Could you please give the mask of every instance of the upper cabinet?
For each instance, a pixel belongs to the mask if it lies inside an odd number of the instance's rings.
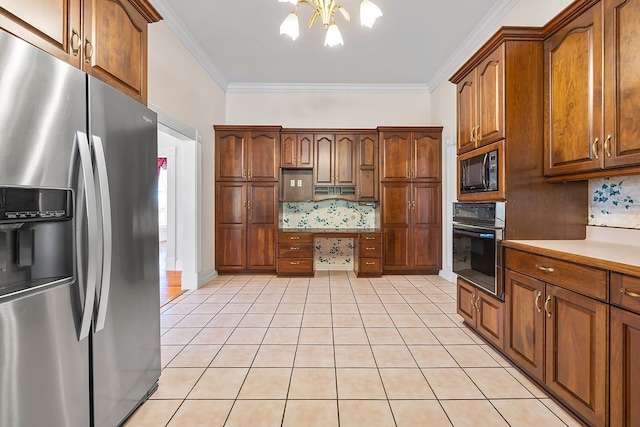
[[[216,163],[215,168],[217,181],[254,181],[277,182],[279,178],[280,140],[280,127],[255,126],[247,127],[221,126],[214,126],[216,143]]]
[[[505,50],[504,45],[500,45],[497,49],[489,54],[478,66],[469,71],[457,84],[457,117],[458,121],[457,134],[458,153],[463,153],[499,140],[505,137],[504,124],[504,64]]]
[[[144,104],[147,100],[147,24],[161,20],[161,15],[145,0],[40,0],[27,2],[23,0],[3,0],[0,6],[0,27],[13,34],[107,83]]]
[[[380,178],[381,182],[408,181],[441,181],[441,127],[421,128],[404,128],[380,127]]]
[[[281,168],[312,168],[314,163],[313,158],[314,151],[313,146],[313,134],[309,133],[289,133],[283,132],[281,136]]]
[[[356,200],[356,134],[347,133],[325,134],[317,133],[314,139],[315,152],[314,181],[314,199],[318,200],[332,198],[341,198],[349,200]]]
[[[358,160],[357,183],[357,200],[362,201],[377,201],[379,189],[378,170],[378,158],[379,154],[378,139],[378,135],[375,131],[370,133],[362,133],[357,136],[358,144]]]
[[[640,18],[640,0],[603,0],[598,2],[581,1],[574,4],[548,25],[548,36],[544,44],[544,121],[545,175],[554,180],[584,179],[640,172],[640,129],[637,125],[637,113],[640,106],[640,46],[637,41],[637,23]]]

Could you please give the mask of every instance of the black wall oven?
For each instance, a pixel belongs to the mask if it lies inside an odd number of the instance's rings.
[[[502,268],[502,249],[501,245],[504,229],[504,202],[485,202],[481,203],[454,203],[453,234],[453,272],[467,281],[483,289],[501,299],[504,299],[504,290]]]

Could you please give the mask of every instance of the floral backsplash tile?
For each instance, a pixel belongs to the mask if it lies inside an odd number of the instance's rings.
[[[631,176],[626,176],[610,178],[596,179],[589,181],[589,193],[590,197],[589,206],[589,225],[598,226],[640,229],[640,175],[635,175]]]
[[[376,209],[371,206],[361,206],[357,203],[340,200],[327,200],[316,202],[283,203],[280,224],[281,228],[326,228],[333,229],[356,228],[376,228]],[[353,239],[335,238],[322,238],[315,239],[314,252],[316,270],[336,266],[342,266],[346,269],[353,269],[354,244]]]

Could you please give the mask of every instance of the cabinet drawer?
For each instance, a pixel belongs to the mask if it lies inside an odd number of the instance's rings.
[[[549,257],[507,248],[505,252],[505,264],[507,269],[514,270],[546,282],[555,284],[561,287],[595,298],[605,301],[607,300],[607,272],[605,271]]]
[[[382,243],[382,233],[360,233],[359,236],[359,242],[362,243]]]
[[[286,242],[309,243],[313,243],[313,234],[309,233],[284,232],[278,234],[278,242],[282,243]]]
[[[278,264],[277,272],[279,275],[288,274],[306,274],[313,275],[313,259],[295,259],[279,258],[277,266]]]
[[[379,243],[360,242],[359,247],[359,257],[382,257],[382,245]]]
[[[382,270],[382,262],[381,258],[359,258],[359,268],[358,273],[363,274],[381,274]]]
[[[640,314],[640,278],[621,274],[619,273],[611,273],[610,294],[611,303],[635,312]]]
[[[309,258],[313,257],[313,244],[309,243],[296,243],[293,242],[289,243],[278,243],[278,257],[283,258]]]

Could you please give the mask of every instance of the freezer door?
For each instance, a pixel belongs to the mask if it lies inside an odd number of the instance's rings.
[[[22,290],[19,294],[7,292],[0,299],[0,426],[69,426],[86,427],[90,424],[89,373],[89,339],[78,340],[81,300],[81,290],[74,274],[73,237],[75,221],[0,224],[0,286],[13,284]],[[5,186],[77,189],[77,174],[70,173],[70,169],[77,168],[77,149],[74,145],[77,131],[86,132],[86,75],[32,46],[0,30],[0,183]],[[14,250],[20,252],[20,260],[11,255]],[[66,279],[52,280],[52,276]]]
[[[108,201],[102,195],[99,204],[110,204],[103,219],[104,247],[111,257],[106,252],[102,277],[110,282],[100,284],[97,314],[104,310],[105,315],[103,319],[96,315],[94,333],[92,339],[94,422],[97,427],[118,426],[156,386],[160,373],[160,338],[157,189],[157,131],[156,114],[137,102],[97,80],[89,78],[90,117],[90,135],[96,156],[100,156],[100,145],[103,149],[106,166],[106,178],[99,170],[100,160],[96,159],[96,179],[98,188],[108,182]]]

